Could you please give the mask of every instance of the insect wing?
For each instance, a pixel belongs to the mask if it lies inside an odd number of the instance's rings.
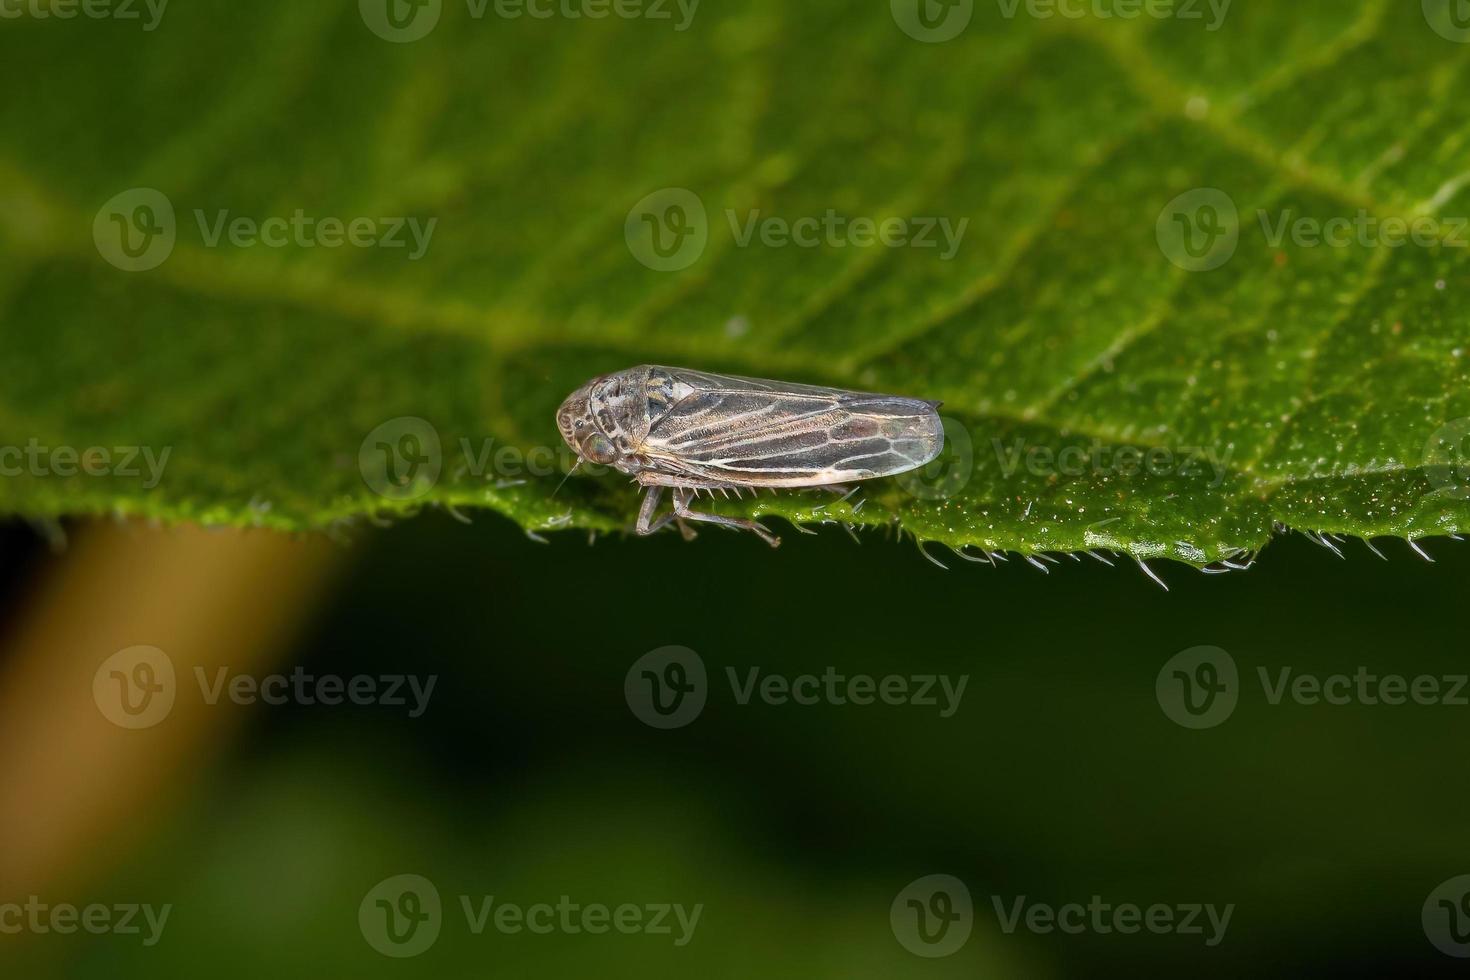
[[[817,486],[898,474],[922,466],[937,456],[943,445],[943,429],[933,403],[915,399],[666,368],[653,369],[667,374],[670,396],[666,406],[655,406],[644,450],[661,469],[719,483],[780,487]]]

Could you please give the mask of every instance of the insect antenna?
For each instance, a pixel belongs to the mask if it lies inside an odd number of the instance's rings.
[[[583,459],[579,456],[576,461],[569,469],[557,486],[552,495],[553,499],[557,495],[570,477],[582,463]]]

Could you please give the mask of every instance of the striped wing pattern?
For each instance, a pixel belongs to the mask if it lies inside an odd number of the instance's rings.
[[[938,456],[943,444],[943,429],[934,403],[909,398],[706,373],[673,368],[654,368],[650,381],[650,426],[644,448],[645,455],[659,468],[732,485],[758,485],[776,487],[816,486],[894,475],[922,466]]]

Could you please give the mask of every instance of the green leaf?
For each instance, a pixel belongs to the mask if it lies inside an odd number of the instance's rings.
[[[33,517],[110,512],[296,530],[437,506],[494,508],[532,530],[629,528],[638,495],[619,478],[526,476],[516,465],[560,446],[551,413],[564,395],[592,374],[652,361],[943,399],[952,451],[928,476],[868,484],[861,511],[811,493],[716,505],[727,512],[896,526],[924,541],[1030,554],[1099,548],[1202,565],[1258,551],[1279,526],[1362,537],[1454,534],[1470,521],[1464,449],[1470,405],[1469,231],[1467,38],[1449,1],[1315,0],[1176,6],[1172,17],[1061,16],[1049,5],[981,2],[951,40],[928,44],[905,3],[763,3],[666,9],[672,18],[509,18],[450,0],[421,39],[392,43],[374,5],[215,1],[171,6],[151,31],[140,20],[25,18],[1,25],[0,302],[7,381],[0,398],[0,510]],[[364,240],[411,216],[426,247],[326,247],[319,234],[276,226],[286,245],[232,243],[232,221],[294,217],[366,220]],[[774,246],[757,222],[828,216],[903,220],[941,247],[854,244],[852,225],[814,247]],[[646,220],[675,221],[669,203],[701,206],[705,226],[666,262],[650,253]],[[1316,244],[1296,232],[1298,221],[1351,223],[1350,241]],[[1385,219],[1421,219],[1420,240],[1389,246]],[[400,475],[418,480],[390,487],[373,476],[396,455]],[[122,465],[129,447],[147,447],[160,467]],[[948,221],[950,249],[920,219]]]

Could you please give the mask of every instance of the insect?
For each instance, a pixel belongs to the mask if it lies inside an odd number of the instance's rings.
[[[580,459],[616,468],[647,489],[637,520],[636,533],[647,536],[674,521],[686,538],[694,536],[686,521],[710,523],[753,532],[775,548],[781,540],[756,521],[694,511],[689,506],[700,491],[740,491],[744,488],[826,488],[842,493],[850,482],[899,474],[925,465],[939,455],[945,438],[935,401],[701,372],[682,368],[645,365],[594,378],[571,394],[556,412],[560,434]],[[673,511],[654,519],[664,489],[672,490]]]

